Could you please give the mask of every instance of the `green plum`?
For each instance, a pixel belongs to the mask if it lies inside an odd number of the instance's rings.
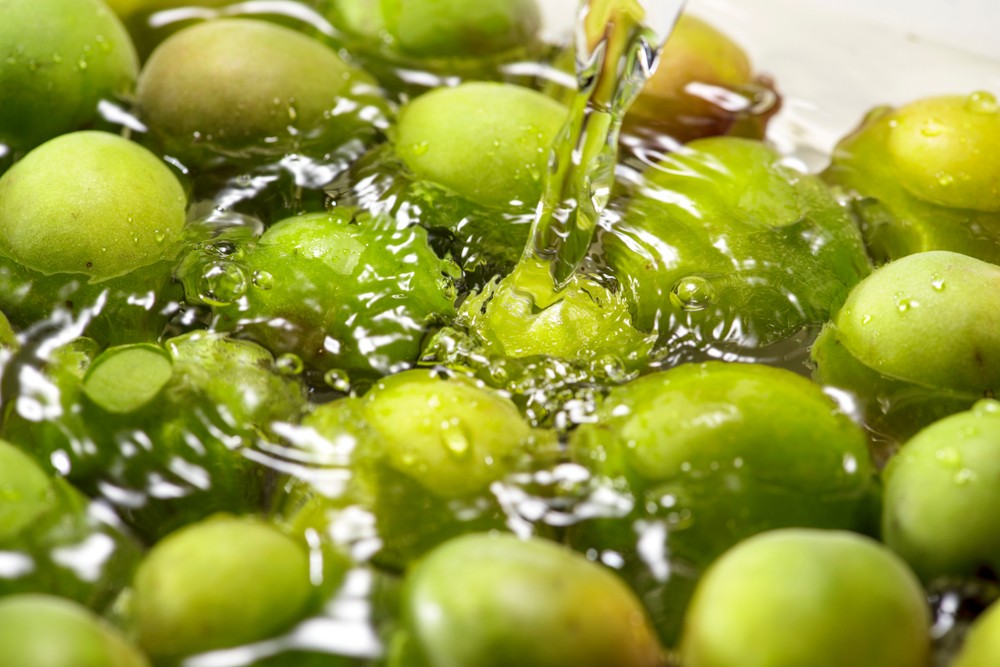
[[[1000,293],[1000,267],[950,251],[931,251],[909,255],[884,266],[856,286],[831,324],[827,326],[812,349],[817,381],[856,393],[871,423],[890,437],[903,438],[940,417],[969,408],[978,398],[992,395],[1000,385],[1000,331],[994,295]]]
[[[66,600],[44,595],[17,595],[0,599],[0,664],[13,667],[149,667],[149,661],[142,653],[132,646],[117,632],[88,611]]]
[[[981,392],[993,391],[1000,385],[1000,315],[990,297],[1000,298],[1000,267],[949,251],[931,251],[910,256],[886,265],[854,289],[834,320],[846,347],[864,364],[888,376],[930,386]]]
[[[0,349],[16,349],[19,344],[16,333],[6,315],[0,312]]]
[[[887,545],[905,559],[923,580],[929,581],[939,577],[970,577],[988,572],[1000,572],[1000,531],[996,525],[1000,507],[1000,495],[992,481],[1000,475],[1000,403],[985,399],[970,411],[948,417],[926,428],[913,437],[890,462],[885,474],[885,498],[883,518],[883,537]]]
[[[180,236],[185,220],[186,197],[182,187],[166,165],[149,151],[120,137],[102,132],[80,132],[59,137],[34,150],[0,179],[0,250],[21,265],[45,275],[68,273],[85,275],[92,282],[107,281],[163,259]]]
[[[669,156],[647,173],[645,182],[621,221],[603,236],[606,258],[632,307],[637,328],[655,331],[672,343],[705,346],[722,343],[752,348],[784,340],[804,327],[826,321],[846,298],[850,289],[871,270],[857,226],[818,179],[783,166],[781,155],[762,143],[737,138],[711,138],[695,142]]]
[[[437,372],[423,369],[404,372],[379,381],[362,399],[347,399],[319,407],[302,422],[330,444],[345,437],[356,442],[353,464],[355,489],[352,498],[335,498],[309,510],[313,521],[325,522],[325,505],[337,511],[348,501],[360,502],[373,510],[382,547],[375,560],[383,566],[399,568],[451,536],[480,530],[503,529],[505,517],[491,493],[491,485],[513,472],[525,469],[531,457],[555,450],[555,441],[547,432],[531,429],[510,399],[462,376],[443,378]]]
[[[621,358],[630,367],[646,357],[652,341],[634,328],[627,304],[620,295],[599,284],[596,280],[577,274],[561,292],[553,291],[552,280],[546,267],[525,263],[516,267],[512,273],[501,280],[495,280],[479,293],[471,295],[463,304],[460,311],[461,321],[480,337],[488,353],[514,359],[545,355],[576,362],[597,362],[610,356]]]
[[[0,440],[0,471],[3,475],[2,484],[4,501],[0,508],[0,541],[6,541],[19,534],[39,517],[50,509],[53,503],[52,482],[44,472],[26,455],[8,443]]]
[[[285,630],[307,613],[312,593],[308,552],[304,547],[272,526],[256,520],[227,517],[214,517],[168,535],[149,552],[136,573],[131,608],[138,644],[154,659],[175,658],[261,640]]]
[[[374,129],[365,118],[365,96],[377,98],[368,76],[344,62],[336,52],[324,44],[291,29],[268,22],[249,19],[219,19],[191,26],[166,39],[151,55],[138,78],[137,99],[140,114],[167,153],[192,166],[207,166],[229,157],[260,155],[277,156],[301,150],[329,151],[352,139],[374,134]]]
[[[450,242],[448,248],[462,267],[479,281],[511,270],[523,251],[540,196],[550,150],[567,117],[567,108],[532,89],[510,84],[475,82],[437,90],[418,96],[403,105],[392,144],[371,152],[356,164],[350,179],[368,189],[372,182],[378,183],[377,205],[393,211],[401,219],[409,211],[419,212],[420,224]]]
[[[50,477],[27,455],[10,443],[0,440],[0,549],[6,556],[7,565],[0,573],[0,596],[22,593],[45,592],[72,599],[91,608],[102,610],[108,605],[130,576],[140,557],[140,548],[116,526],[106,522],[93,512],[90,501],[63,479]],[[76,561],[88,547],[93,555],[85,565]]]
[[[710,24],[694,16],[682,14],[661,53],[659,66],[630,109],[625,122],[626,132],[658,132],[683,142],[715,135],[732,134],[762,138],[769,118],[778,110],[776,93],[754,78],[751,62],[741,47]]]
[[[994,603],[977,619],[966,636],[963,646],[955,659],[950,663],[952,667],[992,667],[996,662],[997,657],[1000,653],[1000,603]]]
[[[638,379],[612,390],[599,408],[594,424],[585,424],[572,435],[572,458],[592,471],[595,484],[629,500],[630,511],[616,510],[605,518],[580,522],[570,533],[571,544],[582,550],[615,551],[624,562],[623,574],[640,591],[667,643],[675,642],[684,608],[697,577],[712,561],[740,540],[766,530],[793,526],[868,530],[878,492],[864,434],[815,384],[789,371],[756,365],[713,362],[683,365]]]
[[[834,324],[827,324],[820,332],[810,350],[810,359],[814,369],[813,376],[816,381],[835,390],[848,392],[854,411],[875,436],[873,455],[879,464],[884,464],[900,444],[925,426],[950,415],[970,408],[981,395],[973,393],[928,386],[886,376],[859,361],[843,342],[841,334]]]
[[[541,18],[537,0],[381,0],[381,6],[388,30],[395,40],[395,45],[401,52],[420,57],[460,57],[490,55],[523,46],[535,38],[540,28]]]
[[[1000,111],[1000,105],[990,93],[980,92],[967,96],[945,96],[922,99],[895,109],[884,107],[872,111],[857,130],[842,140],[834,152],[832,164],[823,177],[846,190],[861,218],[864,233],[875,257],[880,261],[894,260],[909,254],[933,250],[951,250],[996,263],[1000,260]]]
[[[25,327],[64,306],[74,313],[95,306],[102,314],[91,327],[109,340],[157,336],[165,321],[155,304],[168,299],[173,260],[178,253],[186,218],[186,193],[169,168],[156,156],[139,145],[112,134],[88,131],[62,135],[36,148],[0,178],[0,288],[0,305],[18,326]]]
[[[258,240],[242,246],[227,258],[192,256],[196,266],[184,272],[188,299],[214,305],[216,327],[256,340],[278,354],[294,354],[309,367],[323,371],[340,368],[349,374],[352,381],[380,376],[407,368],[417,360],[421,341],[429,327],[453,317],[456,292],[453,281],[454,265],[439,259],[429,247],[425,230],[418,227],[397,230],[389,219],[356,218],[354,210],[336,209],[328,213],[310,214],[281,221],[268,229]]]
[[[256,344],[206,332],[195,332],[170,339],[164,344],[119,345],[100,352],[93,344],[81,339],[56,351],[48,361],[42,382],[27,380],[19,389],[22,399],[9,407],[4,430],[7,437],[26,446],[46,466],[60,460],[60,471],[87,491],[104,496],[140,534],[152,538],[216,511],[251,511],[261,506],[267,471],[246,455],[277,421],[296,420],[304,402],[304,392],[298,378],[279,373],[272,355]]]
[[[564,106],[530,89],[508,84],[473,82],[450,88],[442,88],[416,98],[401,109],[395,142],[398,154],[416,178],[434,183],[482,206],[501,207],[516,202],[533,207],[541,197],[541,180],[546,170],[550,146],[566,120],[567,111]]]
[[[540,8],[535,0],[333,0],[329,12],[334,22],[342,29],[371,41],[386,41],[387,48],[403,56],[420,59],[462,59],[493,56],[525,47],[535,41],[541,26]]]
[[[430,370],[414,370],[381,380],[364,397],[364,412],[368,420],[384,439],[390,464],[411,476],[427,490],[440,497],[458,497],[481,491],[511,468],[512,463],[524,455],[523,444],[533,434],[514,404],[502,396],[461,377],[443,379]]]
[[[479,667],[607,667],[659,667],[665,661],[641,603],[614,574],[557,544],[538,539],[522,541],[514,537],[482,534],[456,538],[430,553],[407,576],[403,605],[405,636],[399,640],[395,665],[437,667],[472,665]]]
[[[736,546],[713,565],[700,582],[685,620],[680,656],[685,667],[803,667],[924,667],[930,660],[929,613],[920,584],[904,563],[887,549],[871,539],[848,532],[793,529],[758,535]]]
[[[97,118],[99,101],[120,97],[131,93],[138,73],[138,59],[130,37],[120,22],[102,0],[1,0],[0,13],[4,18],[0,27],[0,88],[3,92],[3,104],[0,108],[0,145],[6,145],[16,153],[25,152],[58,135],[78,129]]]

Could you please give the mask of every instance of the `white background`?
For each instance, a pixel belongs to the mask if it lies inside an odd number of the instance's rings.
[[[880,104],[899,104],[927,95],[987,90],[1000,96],[1000,0],[689,0],[688,9],[723,29],[747,49],[758,70],[772,74],[785,98],[784,110],[772,125],[772,137],[780,143],[804,145],[814,153],[809,166],[818,167],[837,139],[855,127],[867,109]],[[564,33],[571,26],[577,0],[542,0],[550,27]],[[665,0],[646,0],[653,13],[668,4]]]

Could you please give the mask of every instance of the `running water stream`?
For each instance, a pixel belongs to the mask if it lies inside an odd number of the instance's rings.
[[[649,15],[641,0],[583,0],[577,22],[575,39],[577,92],[570,107],[570,114],[553,147],[544,181],[543,193],[517,274],[524,277],[516,286],[529,294],[537,308],[545,308],[559,300],[559,294],[575,274],[590,246],[597,223],[609,201],[614,181],[620,131],[625,114],[655,70],[663,46],[670,35],[686,4],[685,0],[669,0],[669,8],[657,14],[658,25],[648,25]],[[551,281],[537,279],[547,273]]]

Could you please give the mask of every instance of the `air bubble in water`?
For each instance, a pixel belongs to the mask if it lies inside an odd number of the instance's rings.
[[[266,291],[272,289],[274,284],[274,278],[268,271],[258,270],[252,274],[251,281],[253,286],[258,289]]]
[[[302,358],[293,353],[287,353],[279,356],[275,361],[275,366],[278,372],[283,375],[290,376],[300,375],[304,369],[304,364]]]
[[[324,374],[324,381],[327,386],[336,391],[343,393],[348,393],[351,388],[351,383],[349,375],[346,371],[339,369],[331,369]]]
[[[207,305],[222,306],[228,305],[239,299],[246,293],[247,285],[246,278],[239,267],[231,263],[213,263],[206,267],[202,275],[199,287],[199,296]]]
[[[670,298],[672,303],[683,310],[690,311],[700,311],[708,307],[716,299],[716,292],[711,282],[700,276],[688,276],[676,282],[671,292]]]

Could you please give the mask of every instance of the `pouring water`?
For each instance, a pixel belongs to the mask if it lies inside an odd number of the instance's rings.
[[[542,198],[538,206],[528,243],[516,272],[522,278],[517,280],[518,288],[528,293],[537,307],[544,308],[558,301],[560,292],[575,275],[591,243],[596,225],[610,198],[618,152],[618,139],[625,114],[655,70],[663,46],[670,35],[685,5],[685,0],[664,0],[665,7],[651,15],[646,11],[644,0],[583,0],[578,17],[575,36],[577,93],[572,103],[568,119],[553,147],[544,181]],[[652,18],[657,20],[654,26],[646,21]]]

